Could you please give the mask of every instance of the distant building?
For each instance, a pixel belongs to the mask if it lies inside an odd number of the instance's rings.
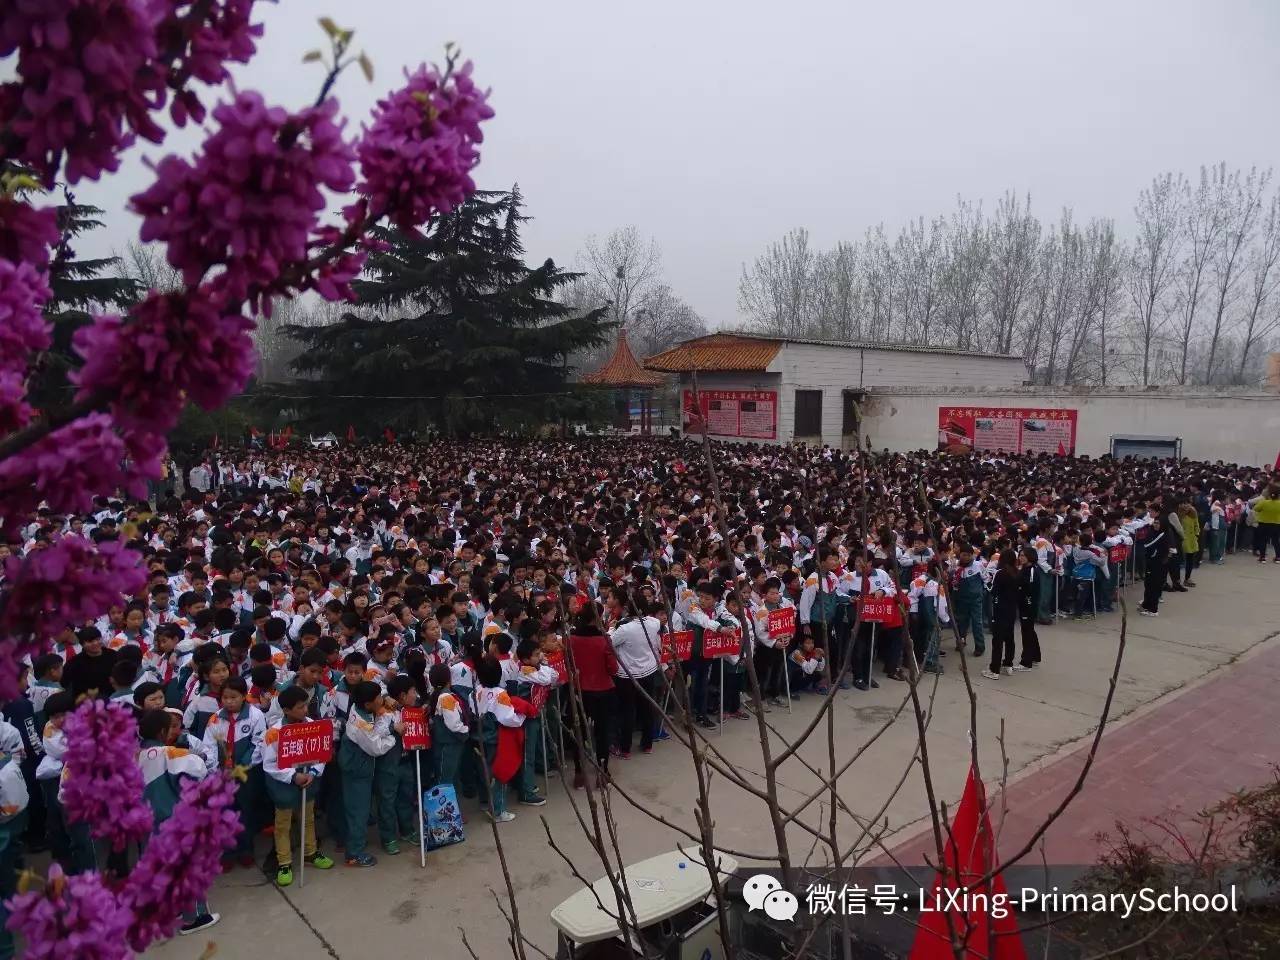
[[[1144,342],[1140,331],[1119,331],[1115,333],[1108,332],[1105,361],[1106,386],[1167,386],[1179,383],[1178,371],[1181,359],[1181,343],[1172,337],[1164,334],[1153,335],[1148,356],[1148,374],[1144,383],[1143,374]]]
[[[742,332],[725,332],[692,339],[644,361],[648,370],[680,375],[683,429],[696,433],[704,420],[712,436],[786,444],[798,440],[847,448],[858,441],[858,406],[874,388],[926,384],[943,389],[1020,386],[1030,379],[1023,357],[892,343],[830,341],[776,337]],[[695,375],[702,411],[694,406]]]

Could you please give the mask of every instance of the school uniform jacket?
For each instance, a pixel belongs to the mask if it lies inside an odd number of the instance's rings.
[[[279,766],[278,742],[284,722],[277,722],[266,728],[263,736],[262,747],[262,765],[266,780],[267,791],[276,806],[283,808],[300,802],[301,790],[292,780],[296,773],[312,773],[318,787],[318,782],[323,774],[326,764],[322,762],[286,767]],[[313,797],[318,795],[318,791],[313,793]]]
[[[266,728],[265,718],[258,708],[246,703],[233,718],[226,709],[221,709],[209,719],[202,738],[207,767],[211,773],[219,767],[229,770],[237,766],[248,767],[257,766],[262,763],[263,740]]]
[[[180,798],[182,777],[199,780],[206,776],[207,768],[204,759],[198,754],[177,746],[167,746],[156,741],[143,741],[137,761],[142,773],[144,784],[144,797],[152,808],[157,825],[170,817]]]

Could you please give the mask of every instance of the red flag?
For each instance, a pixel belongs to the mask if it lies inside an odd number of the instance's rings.
[[[909,960],[955,960],[945,914],[950,911],[958,935],[967,931],[965,957],[986,960],[1026,960],[1026,953],[1013,911],[1002,911],[1002,920],[992,916],[989,907],[992,897],[1002,895],[1007,903],[1007,889],[1001,875],[996,873],[988,885],[976,883],[998,862],[995,847],[995,837],[985,802],[985,790],[971,768],[962,799],[953,819],[951,835],[945,846],[945,871],[940,871],[935,880],[931,904],[936,910],[922,913]],[[955,890],[967,887],[969,909],[939,910],[936,905],[949,902],[941,890]]]
[[[1280,472],[1280,454],[1278,454],[1273,470],[1276,472]]]
[[[251,437],[256,438],[262,435],[260,432],[255,426],[250,426],[249,430]]]
[[[1062,456],[1066,456],[1067,452],[1063,443],[1059,441],[1057,449],[1057,455]]]
[[[349,443],[354,443],[356,440],[356,433],[354,425],[349,424],[348,429],[346,434],[346,438]]]
[[[387,443],[395,443],[395,434],[389,426],[384,429],[384,437]]]

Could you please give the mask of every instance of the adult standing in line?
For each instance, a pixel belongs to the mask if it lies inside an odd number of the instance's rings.
[[[1041,650],[1036,628],[1039,609],[1039,599],[1042,594],[1042,580],[1045,575],[1039,564],[1039,555],[1035,546],[1024,546],[1022,550],[1018,576],[1019,598],[1019,616],[1021,631],[1021,653],[1018,666],[1023,669],[1030,669],[1041,661]]]
[[[997,570],[991,591],[993,609],[991,662],[988,670],[983,672],[983,676],[989,679],[998,679],[1002,670],[1007,675],[1013,675],[1014,639],[1014,626],[1019,620],[1022,602],[1018,579],[1018,555],[1012,548],[1000,551]]]
[[[1265,562],[1268,543],[1273,547],[1273,562],[1280,563],[1280,485],[1272,483],[1261,495],[1250,500],[1249,504],[1256,520],[1256,526],[1254,530],[1254,542],[1259,562]]]
[[[1162,496],[1163,521],[1162,526],[1168,535],[1164,541],[1167,554],[1164,561],[1170,584],[1169,588],[1170,592],[1187,592],[1187,588],[1180,582],[1180,574],[1182,566],[1181,554],[1185,535],[1181,518],[1177,509],[1177,502],[1171,491]]]
[[[617,583],[610,592],[609,605],[610,621],[617,624],[609,634],[618,664],[616,679],[619,703],[619,726],[618,749],[620,758],[629,759],[633,745],[635,728],[639,724],[642,753],[651,753],[656,723],[651,698],[657,695],[658,656],[660,648],[660,623],[656,618],[648,615],[637,617],[632,614],[630,597],[626,587]],[[637,602],[644,603],[643,596]]]
[[[1154,516],[1150,525],[1150,534],[1141,547],[1145,552],[1144,596],[1138,612],[1145,616],[1157,616],[1166,573],[1165,567],[1169,554],[1168,536],[1161,517]]]
[[[607,777],[610,741],[613,733],[613,722],[616,706],[614,676],[619,672],[619,665],[613,648],[600,623],[595,601],[587,601],[577,615],[569,642],[570,654],[574,668],[573,681],[586,715],[583,721],[584,738],[591,738],[598,771],[596,787],[602,787]],[[583,770],[588,744],[578,743],[574,752],[574,788],[581,789],[587,785]],[[588,719],[593,727],[589,733],[585,727]]]

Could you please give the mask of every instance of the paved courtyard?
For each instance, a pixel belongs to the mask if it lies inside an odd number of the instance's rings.
[[[1261,783],[1280,756],[1270,732],[1280,728],[1280,644],[1267,640],[1280,631],[1280,566],[1238,557],[1199,572],[1197,591],[1169,596],[1158,619],[1132,617],[1113,715],[1088,787],[1046,837],[1050,861],[1075,863],[1093,856],[1093,834],[1110,828],[1114,820],[1195,810],[1239,787]],[[224,957],[249,957],[260,950],[265,935],[307,957],[360,958],[371,949],[450,960],[467,956],[457,932],[461,926],[483,960],[507,956],[506,925],[488,888],[502,892],[502,877],[488,824],[471,812],[466,843],[431,853],[423,871],[415,851],[381,859],[376,869],[309,873],[306,887],[279,891],[258,871],[239,869],[220,879],[209,900],[224,920],[205,937],[170,942],[147,954],[162,960],[194,960],[212,938]],[[1080,743],[1097,725],[1118,640],[1120,616],[1040,628],[1045,662],[1032,673],[988,682],[978,676],[979,660],[969,660],[979,699],[979,751],[988,787],[1000,779],[999,724],[1003,718],[1009,769],[1008,812],[1000,829],[1001,850],[1011,852],[1074,780],[1083,758]],[[586,877],[601,875],[560,784],[552,778],[548,805],[538,810],[516,806],[517,820],[501,828],[526,935],[545,949],[555,949],[548,910],[580,885],[548,845],[541,818]],[[919,770],[911,770],[894,797],[914,749],[915,727],[909,708],[840,780],[841,798],[862,817],[885,808],[889,829],[884,844],[909,863],[932,844],[920,834],[927,807]],[[684,748],[673,740],[615,767],[615,777],[632,798],[672,823],[693,830],[694,777]],[[939,795],[953,806],[962,791],[968,765],[969,708],[954,652],[938,687],[929,734],[930,763]],[[770,851],[773,837],[764,805],[716,776],[712,785],[716,841],[727,849]],[[878,691],[842,693],[837,701],[837,738],[845,759],[895,712],[904,687],[884,682]],[[680,836],[617,799],[614,803],[623,855],[633,862],[674,847]],[[735,721],[716,742],[730,762],[749,777],[762,767],[754,723]],[[789,806],[812,791],[818,779],[796,758],[785,764],[781,802]],[[817,702],[813,697],[769,716],[784,737],[801,733]],[[817,769],[826,764],[825,727],[800,750],[800,758]],[[793,824],[788,843],[799,860],[814,838]],[[811,823],[827,819],[826,807],[816,803],[804,814]],[[847,843],[858,839],[859,829],[845,816],[841,826]],[[1133,611],[1139,587],[1126,593]],[[884,856],[873,849],[864,862]]]

